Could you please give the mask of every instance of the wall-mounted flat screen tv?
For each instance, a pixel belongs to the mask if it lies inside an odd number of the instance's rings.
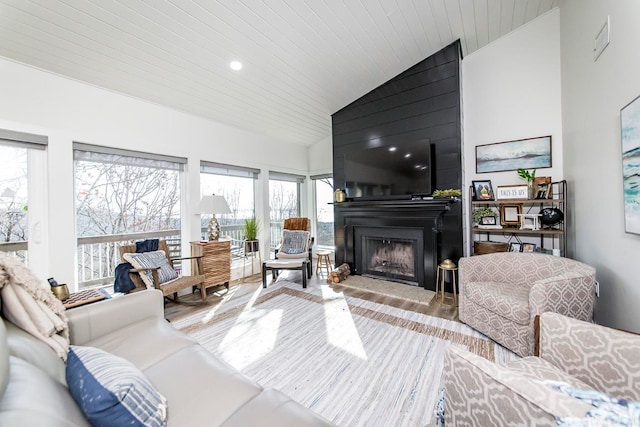
[[[432,146],[428,140],[408,141],[345,153],[344,170],[347,197],[354,199],[400,199],[430,195],[432,191],[433,164]]]

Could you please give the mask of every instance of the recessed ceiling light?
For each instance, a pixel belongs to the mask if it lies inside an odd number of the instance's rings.
[[[387,149],[391,152],[397,151],[395,150],[398,149],[394,146],[392,146]]]
[[[408,153],[403,157],[407,158],[411,157],[411,153]]]
[[[230,64],[230,68],[235,71],[237,71],[241,70],[243,66],[241,62],[237,61],[232,61]]]

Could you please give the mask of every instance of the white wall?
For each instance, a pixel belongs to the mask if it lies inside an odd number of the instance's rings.
[[[186,191],[186,202],[193,212],[200,196],[199,183],[199,161],[204,160],[254,167],[263,170],[258,188],[257,203],[265,202],[261,189],[267,188],[268,169],[307,176],[309,168],[308,147],[286,143],[225,125],[78,82],[0,58],[0,128],[47,135],[49,139],[46,162],[48,166],[47,180],[48,200],[43,230],[44,255],[33,266],[38,274],[45,277],[54,276],[62,283],[75,283],[75,219],[72,145],[73,141],[183,157],[188,157]],[[198,216],[194,215],[183,215],[183,251],[188,250],[188,241],[199,238]],[[269,229],[262,231],[266,245]],[[258,206],[257,213],[264,215],[265,210]],[[268,224],[268,219],[262,218],[262,224]]]
[[[638,55],[640,3],[636,0],[601,1],[597,0],[567,0],[560,3],[562,66],[563,139],[566,178],[574,189],[573,215],[575,234],[576,258],[596,267],[601,292],[596,307],[596,322],[640,333],[640,270],[638,266],[640,251],[640,235],[625,234],[622,183],[620,125],[620,109],[640,94],[640,55]],[[610,44],[595,63],[593,57],[594,39],[610,15]]]
[[[560,21],[559,10],[556,8],[464,58],[462,64],[463,128],[465,191],[473,180],[491,180],[494,191],[497,185],[524,184],[515,171],[475,174],[475,146],[480,145],[548,135],[552,135],[552,168],[537,169],[536,176],[551,176],[554,181],[563,179],[563,142],[561,112]]]
[[[309,169],[310,175],[316,175],[333,172],[333,166],[332,137],[328,135],[328,137],[309,147]]]

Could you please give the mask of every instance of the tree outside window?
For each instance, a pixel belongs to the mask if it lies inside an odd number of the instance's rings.
[[[179,254],[181,221],[180,214],[180,184],[182,165],[167,161],[75,149],[75,160],[76,216],[78,238],[96,237],[96,239],[82,239],[78,247],[78,275],[81,288],[112,283],[115,266],[120,263],[119,246],[150,237],[144,234],[131,237],[131,233],[146,233],[155,232],[154,237],[166,239],[174,254]],[[166,234],[156,235],[160,231],[166,231]]]
[[[0,170],[0,242],[4,243],[27,242],[28,238],[28,170],[27,148],[0,145],[0,156],[2,163]],[[26,250],[21,250],[14,252],[22,261],[26,260]]]

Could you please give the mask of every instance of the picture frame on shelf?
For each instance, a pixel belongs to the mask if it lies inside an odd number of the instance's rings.
[[[497,220],[496,217],[492,216],[485,216],[481,218],[481,222],[480,225],[495,225],[497,224]]]
[[[547,176],[543,177],[538,177],[534,178],[533,185],[533,193],[535,199],[551,199],[553,195],[552,186],[552,178]]]
[[[508,252],[522,252],[522,246],[523,244],[519,242],[510,242],[509,245]]]
[[[550,184],[543,183],[538,185],[536,189],[534,190],[535,198],[536,199],[545,199],[545,200],[549,198],[550,190]]]
[[[528,253],[532,253],[536,251],[536,249],[537,245],[533,243],[523,243],[522,246],[522,252]]]
[[[500,204],[500,222],[502,226],[520,226],[520,216],[522,213],[522,204]]]
[[[495,200],[492,185],[490,180],[472,180],[473,196],[473,200],[478,201],[491,201]]]
[[[550,168],[552,165],[552,135],[488,144],[476,146],[476,173],[484,173],[497,172],[521,169],[535,169]]]
[[[528,186],[525,184],[519,184],[517,185],[502,185],[497,187],[496,195],[497,200],[524,199],[528,199]]]

